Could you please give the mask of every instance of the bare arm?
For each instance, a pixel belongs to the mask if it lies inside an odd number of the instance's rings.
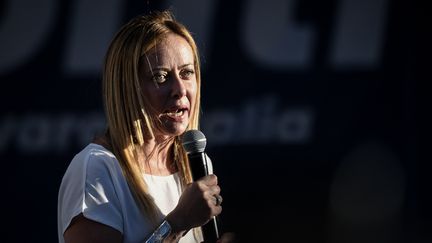
[[[122,243],[123,239],[122,234],[117,230],[111,227],[97,222],[86,218],[81,214],[80,214],[74,218],[70,225],[67,229],[64,234],[65,243]]]

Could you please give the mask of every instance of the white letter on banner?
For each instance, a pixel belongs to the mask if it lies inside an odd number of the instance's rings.
[[[295,0],[271,0],[267,1],[257,0],[252,0],[245,2],[246,7],[245,14],[243,18],[244,23],[241,24],[242,28],[240,39],[244,45],[247,52],[253,60],[259,64],[272,68],[282,69],[289,68],[307,68],[311,64],[312,52],[314,44],[314,30],[309,26],[299,26],[294,23],[294,6]]]
[[[330,53],[330,61],[333,66],[337,68],[355,66],[375,67],[380,62],[384,31],[386,17],[388,5],[388,0],[343,0],[339,6],[337,13],[335,27],[335,39],[331,42]]]
[[[103,60],[109,44],[112,39],[119,24],[123,11],[123,1],[119,0],[94,0],[90,1],[84,0],[80,0],[75,2],[72,7],[74,15],[72,18],[70,29],[70,35],[66,44],[64,66],[66,73],[71,74],[96,74],[101,71]]]

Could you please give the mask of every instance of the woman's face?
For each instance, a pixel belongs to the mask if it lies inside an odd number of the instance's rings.
[[[155,131],[156,135],[173,136],[182,134],[187,129],[192,111],[192,107],[194,107],[197,89],[196,72],[194,64],[194,54],[189,44],[185,39],[178,35],[170,33],[155,45],[155,47],[148,51],[141,62],[142,79],[143,85],[143,94],[150,103],[151,108],[149,112],[160,120],[162,125],[161,129]]]

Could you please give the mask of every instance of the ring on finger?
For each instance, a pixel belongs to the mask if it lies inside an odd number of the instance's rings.
[[[215,205],[218,206],[220,206],[222,202],[223,201],[222,196],[221,196],[217,194],[217,196],[215,193],[214,197],[216,201],[215,200]]]

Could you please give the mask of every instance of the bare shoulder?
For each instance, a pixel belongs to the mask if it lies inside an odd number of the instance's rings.
[[[72,242],[77,243],[97,243],[101,242],[110,243],[121,243],[123,240],[122,234],[117,230],[111,227],[97,222],[86,218],[81,214],[80,214],[74,218],[70,225],[66,230],[64,234],[64,238],[66,243]]]

